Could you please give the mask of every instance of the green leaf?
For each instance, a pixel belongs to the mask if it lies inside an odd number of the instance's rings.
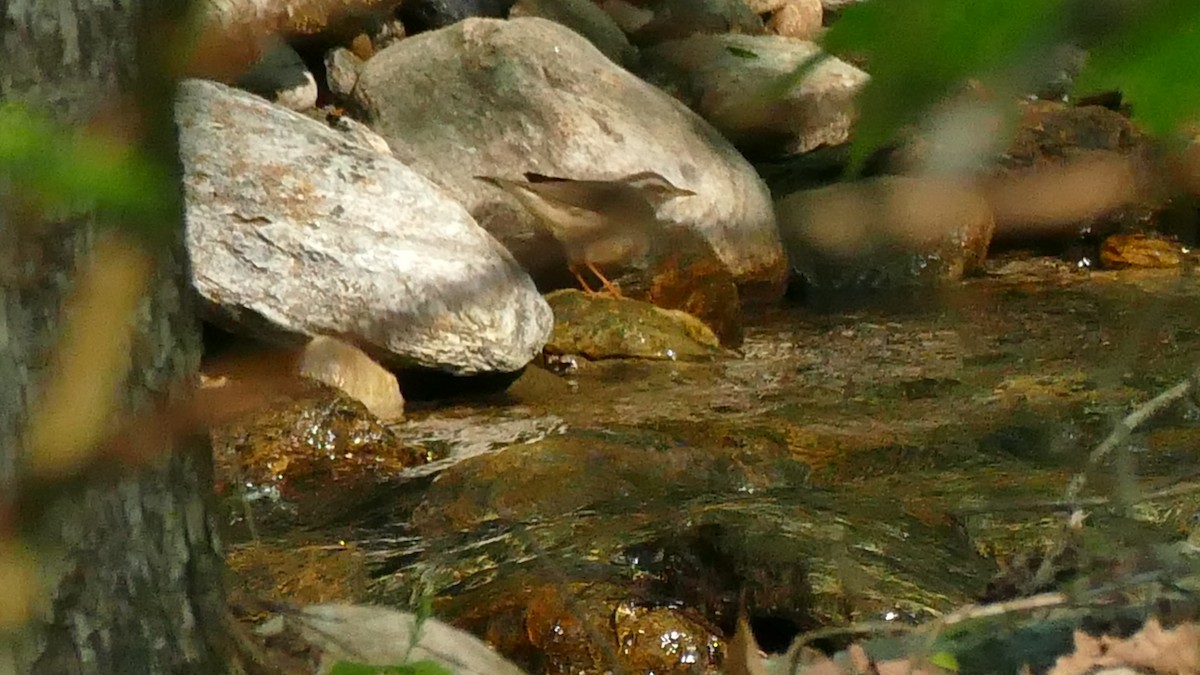
[[[959,664],[957,659],[952,653],[945,651],[940,651],[933,654],[929,657],[930,664],[942,669],[955,672],[959,672]]]
[[[0,104],[0,178],[12,185],[47,213],[75,215],[97,211],[117,225],[140,229],[172,221],[179,216],[171,211],[175,202],[172,197],[178,189],[175,180],[158,166],[128,147],[107,139],[79,134],[52,124],[45,118],[16,103]]]
[[[1064,0],[874,0],[849,7],[824,37],[823,44],[832,53],[865,56],[872,77],[859,98],[859,115],[850,159],[852,171],[857,171],[871,153],[890,142],[901,128],[915,121],[922,112],[962,85],[970,77],[979,77],[1014,66],[1031,53],[1048,48],[1064,31]]]
[[[1193,0],[1162,0],[1155,3],[1147,3],[1114,35],[1094,46],[1087,64],[1076,83],[1076,91],[1090,92],[1113,89],[1120,90],[1133,107],[1133,114],[1150,132],[1162,135],[1177,132],[1182,124],[1196,120],[1200,111],[1200,82],[1193,73],[1200,62],[1200,3]]]

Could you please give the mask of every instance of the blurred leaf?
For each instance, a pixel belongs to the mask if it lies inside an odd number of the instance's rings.
[[[957,659],[952,653],[945,651],[939,651],[929,657],[930,664],[942,669],[955,672],[959,672],[959,664]]]
[[[1195,0],[1163,0],[1139,5],[1140,12],[1135,12],[1117,33],[1095,45],[1087,64],[1076,83],[1076,91],[1119,90],[1132,103],[1134,116],[1152,133],[1164,135],[1178,131],[1181,124],[1195,119],[1200,108],[1200,80],[1195,79],[1194,70],[1200,59],[1200,3]]]
[[[1052,45],[1063,34],[1064,0],[877,0],[850,6],[824,37],[823,46],[834,54],[852,53],[866,58],[872,78],[859,98],[859,114],[850,160],[850,171],[857,172],[870,154],[891,141],[902,127],[916,120],[923,111],[972,78],[1000,71]]]
[[[432,660],[424,660],[402,665],[392,666],[375,666],[345,662],[339,662],[331,668],[330,675],[455,675],[449,670]]]
[[[172,222],[178,216],[170,211],[175,201],[170,197],[178,190],[174,180],[159,167],[122,143],[96,136],[80,135],[56,126],[17,103],[0,104],[0,177],[34,200],[47,214],[77,214],[98,211],[114,223],[134,228],[143,228],[147,223]]]

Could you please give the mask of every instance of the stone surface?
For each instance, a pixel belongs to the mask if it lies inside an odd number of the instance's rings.
[[[972,187],[943,180],[889,176],[855,183],[842,184],[791,194],[777,204],[779,220],[794,270],[805,279],[810,288],[827,291],[885,289],[960,279],[978,269],[984,261],[995,228],[989,202]]]
[[[1100,106],[1075,107],[1053,102],[1038,101],[1024,105],[1011,142],[998,158],[992,176],[1001,187],[993,198],[997,224],[997,239],[1006,243],[1092,240],[1097,243],[1110,234],[1143,230],[1153,226],[1171,201],[1158,170],[1159,154],[1151,139],[1126,116]]]
[[[403,418],[404,404],[395,375],[385,369],[360,350],[335,338],[318,336],[312,339],[302,352],[299,367],[300,375],[313,379],[340,390],[361,403],[373,414],[384,422],[394,422]]]
[[[552,314],[530,280],[503,247],[476,224],[465,210],[408,167],[315,121],[216,83],[190,81],[183,83],[177,105],[186,194],[188,244],[194,283],[208,319],[233,331],[281,342],[298,342],[304,335],[338,335],[354,342],[390,368],[419,367],[459,374],[517,371],[539,352],[551,330]]]
[[[1146,268],[1168,268],[1179,267],[1184,263],[1186,250],[1176,241],[1163,237],[1137,233],[1113,235],[1104,240],[1100,252],[1100,263],[1107,269]]]
[[[510,18],[529,17],[539,17],[559,23],[582,35],[614,63],[625,65],[632,63],[637,56],[637,51],[631,44],[628,38],[612,17],[590,0],[519,0],[510,11]]]
[[[402,440],[361,404],[335,389],[317,383],[303,382],[304,388],[255,411],[211,428],[211,433],[216,474],[215,491],[233,528],[256,527],[243,519],[252,518],[260,532],[267,533],[296,521],[324,521],[361,511],[381,482],[410,468],[426,466],[433,454],[423,445]],[[241,388],[256,386],[254,381],[235,377],[217,381],[213,386],[228,387],[233,396]]]
[[[745,4],[756,14],[761,15],[776,11],[788,3],[788,0],[745,0]]]
[[[766,28],[769,33],[790,38],[804,40],[813,40],[820,34],[823,23],[823,8],[820,0],[789,0],[786,4],[774,11],[767,23]]]
[[[803,153],[824,145],[836,145],[847,140],[855,117],[854,98],[868,80],[868,74],[834,57],[824,62],[798,84],[782,92],[774,91],[778,79],[792,73],[821,49],[814,43],[775,36],[728,35],[700,35],[688,39],[665,43],[644,51],[642,73],[647,79],[678,96],[747,153],[769,156]]]
[[[404,26],[407,35],[412,35],[449,26],[472,17],[505,17],[516,0],[406,0],[398,6],[397,14]]]
[[[439,183],[510,249],[540,282],[563,271],[566,263],[555,241],[538,233],[535,218],[514,201],[498,199],[499,191],[473,177],[483,175],[517,178],[526,171],[580,179],[611,179],[650,169],[697,195],[671,202],[658,211],[661,219],[691,227],[703,235],[737,280],[744,302],[779,298],[786,269],[767,189],[750,165],[718,132],[677,102],[608,61],[591,44],[565,27],[538,18],[504,21],[468,20],[449,28],[405,40],[382,52],[365,65],[354,96],[368,124],[388,140],[399,158]]]
[[[324,60],[328,85],[335,100],[344,100],[350,95],[357,81],[363,61],[350,50],[342,47],[338,47],[331,50],[327,53]]]
[[[722,34],[726,33],[759,34],[764,32],[762,20],[743,0],[641,0],[635,4],[651,13],[652,17],[630,33],[630,39],[639,46],[656,44],[663,41],[679,39],[698,34]]]
[[[286,616],[285,624],[323,651],[322,663],[317,672],[321,674],[330,673],[339,660],[385,667],[425,660],[431,660],[458,675],[523,675],[524,671],[502,657],[474,636],[432,618],[418,620],[415,615],[381,607],[338,604],[327,604],[308,607],[297,613]]]
[[[318,93],[317,85],[314,77],[296,51],[280,39],[275,39],[264,49],[260,58],[237,79],[238,86],[287,108],[302,112],[315,107]]]
[[[573,290],[564,290],[548,294],[547,299],[555,313],[555,329],[545,349],[548,354],[577,354],[593,359],[616,358],[637,358],[675,360],[707,360],[722,354],[718,338],[698,318],[678,310],[665,310],[646,303],[623,298],[592,296]]]
[[[364,124],[344,115],[340,115],[329,121],[330,127],[346,135],[356,144],[372,149],[385,156],[391,157],[391,150],[388,142]]]
[[[612,269],[606,268],[605,272],[619,287],[625,297],[650,303],[660,308],[681,310],[703,321],[719,338],[723,347],[738,348],[743,340],[743,317],[738,289],[734,279],[707,241],[695,231],[683,226],[665,226],[657,236],[652,238],[649,255],[645,259]]]

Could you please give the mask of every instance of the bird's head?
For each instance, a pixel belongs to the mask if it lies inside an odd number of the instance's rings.
[[[637,189],[643,192],[649,200],[656,204],[662,204],[679,197],[694,196],[695,192],[676,186],[659,174],[651,171],[644,171],[621,178],[619,181]]]

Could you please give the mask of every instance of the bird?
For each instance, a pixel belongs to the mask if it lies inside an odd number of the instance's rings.
[[[626,261],[644,256],[649,252],[652,237],[661,226],[657,213],[659,207],[676,198],[694,196],[695,192],[675,186],[664,177],[652,171],[643,171],[615,179],[597,180],[562,178],[527,172],[524,181],[487,176],[475,176],[480,180],[502,189],[513,197],[536,218],[540,226],[556,238],[564,247],[570,270],[587,294],[600,294],[588,285],[579,270],[580,265],[590,270],[612,297],[622,297],[619,289],[597,267]]]

